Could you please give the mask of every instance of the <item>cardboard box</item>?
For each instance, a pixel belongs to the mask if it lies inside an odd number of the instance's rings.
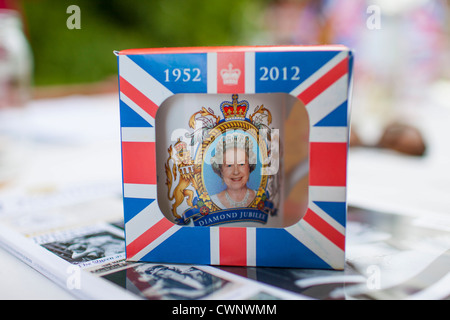
[[[124,214],[127,260],[134,261],[198,264],[343,269],[345,259],[346,195],[347,160],[349,133],[349,93],[351,85],[352,53],[344,46],[222,47],[135,49],[118,52],[123,179]]]

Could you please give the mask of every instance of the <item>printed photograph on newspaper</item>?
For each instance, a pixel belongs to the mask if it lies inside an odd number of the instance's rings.
[[[102,275],[102,277],[144,298],[151,300],[184,300],[213,299],[221,297],[226,293],[237,289],[242,288],[242,284],[234,283],[220,277],[204,271],[194,266],[139,263],[130,265],[125,268]]]
[[[123,232],[124,231],[109,224],[99,224],[91,226],[68,230],[64,230],[48,234],[38,236],[33,238],[35,242],[56,255],[72,264],[77,265],[82,268],[88,267],[94,265],[125,258],[125,250]]]

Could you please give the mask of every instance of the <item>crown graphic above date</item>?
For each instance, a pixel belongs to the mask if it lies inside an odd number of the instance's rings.
[[[241,74],[241,70],[237,68],[233,69],[233,67],[232,63],[229,63],[228,68],[229,69],[222,69],[220,72],[223,82],[224,85],[237,85]]]

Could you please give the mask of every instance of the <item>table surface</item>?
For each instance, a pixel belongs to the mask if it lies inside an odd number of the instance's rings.
[[[449,132],[450,109],[432,108],[424,122],[425,131],[430,143],[427,156],[422,158],[407,157],[387,151],[363,148],[351,149],[349,155],[348,188],[348,200],[351,207],[348,214],[346,251],[347,261],[346,270],[339,273],[324,271],[260,268],[220,268],[226,271],[289,290],[314,298],[325,299],[335,298],[378,299],[417,298],[444,299],[450,297],[450,266],[447,252],[450,248],[450,200],[446,197],[450,190],[450,171],[446,169],[450,161],[450,151],[445,140]],[[38,193],[79,184],[112,181],[120,187],[120,139],[117,95],[74,96],[45,100],[32,101],[26,109],[8,114],[3,113],[1,124],[4,131],[18,133],[17,128],[12,125],[19,117],[22,125],[19,131],[27,138],[25,154],[34,156],[22,158],[24,149],[16,155],[1,159],[2,163],[11,166],[10,176],[14,175],[14,182],[0,191],[9,195],[24,191]],[[59,286],[0,247],[0,299],[75,299],[67,289]],[[314,283],[325,276],[330,276],[326,286]],[[376,290],[368,292],[368,286],[374,286]],[[66,170],[69,166],[81,170]],[[366,278],[363,284],[358,274]],[[0,174],[0,179],[10,178]],[[88,154],[89,163],[85,161]]]

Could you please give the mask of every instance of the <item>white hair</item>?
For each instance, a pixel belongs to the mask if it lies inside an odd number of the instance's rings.
[[[241,149],[245,150],[250,166],[252,172],[256,166],[257,160],[257,156],[253,149],[253,141],[246,134],[234,131],[233,133],[226,133],[226,135],[219,138],[216,145],[214,154],[211,158],[211,164],[215,172],[220,171],[221,166],[224,162],[224,153],[229,149]]]

